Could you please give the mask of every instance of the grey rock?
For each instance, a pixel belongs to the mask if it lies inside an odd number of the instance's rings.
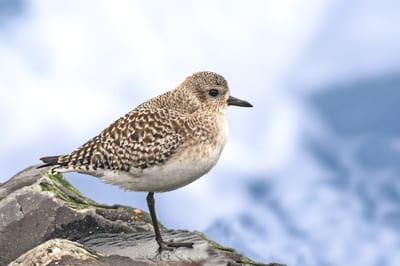
[[[78,243],[63,239],[53,239],[45,242],[25,253],[9,264],[9,266],[26,265],[117,265],[147,265],[144,263],[139,261],[135,261],[129,258],[115,255],[109,256],[93,251]]]
[[[164,230],[162,234],[166,240],[195,242],[193,248],[178,248],[172,251],[164,251],[160,253],[153,234],[153,229],[148,213],[134,208],[117,205],[113,206],[101,205],[86,197],[68,183],[61,174],[51,175],[45,170],[32,166],[20,172],[8,181],[0,185],[0,265],[116,265],[229,265],[258,264],[245,257],[231,248],[225,248],[210,240],[201,233],[178,230]]]

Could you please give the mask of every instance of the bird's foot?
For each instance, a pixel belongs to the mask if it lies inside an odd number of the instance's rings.
[[[182,242],[166,241],[160,240],[162,241],[158,241],[159,246],[159,250],[160,252],[164,250],[170,251],[174,249],[175,248],[182,247],[193,248],[193,242]]]

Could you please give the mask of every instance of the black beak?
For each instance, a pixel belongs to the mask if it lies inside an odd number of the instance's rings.
[[[227,104],[230,105],[234,105],[244,107],[253,107],[249,102],[242,100],[239,99],[232,96],[230,96],[227,101]]]

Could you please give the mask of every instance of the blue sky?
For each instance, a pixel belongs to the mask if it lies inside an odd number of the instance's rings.
[[[207,175],[190,185],[170,193],[156,195],[158,215],[166,227],[205,231],[213,239],[236,248],[255,259],[267,262],[273,260],[292,265],[399,265],[400,194],[399,171],[400,145],[398,120],[400,48],[399,5],[396,1],[302,1],[287,0],[283,1],[252,1],[245,4],[239,1],[118,1],[4,1],[0,5],[0,120],[3,129],[0,133],[0,183],[27,166],[38,163],[41,156],[67,153],[97,134],[117,118],[144,101],[176,86],[186,77],[199,70],[211,70],[226,76],[233,96],[248,100],[254,105],[253,109],[228,108],[227,114],[230,127],[230,138],[217,166]],[[82,191],[99,202],[124,204],[146,208],[144,193],[126,192],[87,176],[68,173],[67,178]]]

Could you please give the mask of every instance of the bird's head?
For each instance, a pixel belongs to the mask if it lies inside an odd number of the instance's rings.
[[[182,84],[184,89],[197,100],[200,105],[202,106],[211,108],[213,110],[221,110],[225,109],[229,105],[233,105],[245,107],[252,107],[252,105],[248,102],[234,97],[230,95],[230,91],[227,82],[224,77],[216,73],[207,71],[195,73],[187,78],[185,80]]]

